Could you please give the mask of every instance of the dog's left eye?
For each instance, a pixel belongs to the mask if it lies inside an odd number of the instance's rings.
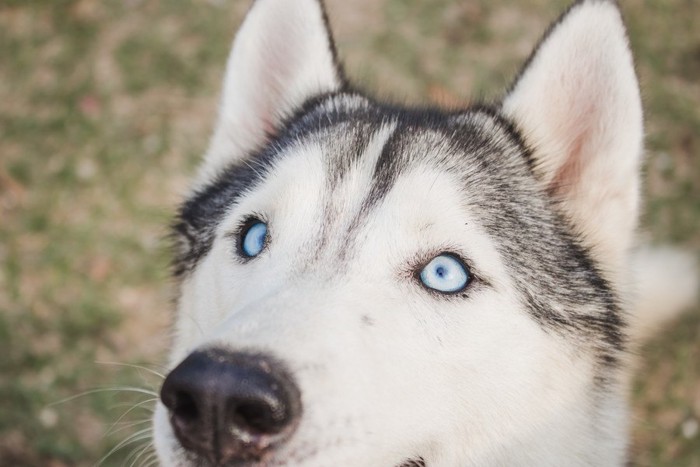
[[[268,232],[267,224],[254,218],[243,228],[241,233],[240,248],[241,253],[246,257],[250,258],[257,257],[264,248],[267,240]]]
[[[454,293],[459,292],[465,289],[471,280],[471,276],[468,268],[460,259],[453,255],[448,253],[444,253],[432,259],[420,272],[419,278],[425,286],[436,291],[444,293]]]

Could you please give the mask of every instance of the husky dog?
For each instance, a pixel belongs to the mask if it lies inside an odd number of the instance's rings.
[[[695,284],[690,274],[657,274],[673,256],[647,252],[639,262],[632,256],[640,199],[640,168],[643,150],[643,117],[637,80],[620,11],[612,0],[580,0],[551,27],[501,102],[452,110],[400,107],[380,102],[354,89],[344,79],[320,0],[255,0],[236,38],[227,67],[218,123],[193,193],[181,206],[175,228],[177,240],[178,314],[170,364],[154,419],[156,449],[162,466],[209,466],[612,466],[625,464],[628,439],[627,389],[629,332],[637,302],[658,291],[671,312],[685,305]],[[635,298],[633,264],[656,268],[655,280]]]

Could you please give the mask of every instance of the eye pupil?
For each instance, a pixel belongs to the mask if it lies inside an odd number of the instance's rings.
[[[249,258],[259,255],[265,246],[267,238],[267,224],[258,220],[253,220],[242,230],[241,237],[240,249],[243,255]]]
[[[427,288],[444,293],[454,293],[462,291],[467,287],[471,280],[471,276],[468,268],[459,258],[454,255],[448,253],[444,253],[433,258],[420,272],[420,279]]]

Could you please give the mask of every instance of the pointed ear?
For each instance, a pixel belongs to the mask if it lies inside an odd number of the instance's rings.
[[[552,28],[535,51],[502,104],[502,111],[516,124],[533,153],[535,172],[549,193],[558,201],[606,268],[617,271],[624,267],[625,255],[633,240],[638,215],[639,195],[639,172],[643,149],[643,122],[641,101],[631,53],[621,15],[613,0],[580,0],[571,7]]]
[[[337,64],[334,46],[321,0],[255,0],[234,41],[228,61],[217,123],[202,171],[210,175],[224,166],[248,156],[252,151],[263,146],[279,129],[280,124],[308,99],[314,96],[338,90],[344,81],[341,70]]]

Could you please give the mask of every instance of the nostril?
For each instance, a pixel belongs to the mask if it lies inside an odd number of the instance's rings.
[[[199,417],[199,410],[197,404],[191,395],[183,391],[178,391],[175,395],[175,401],[171,410],[176,418],[180,419],[182,422],[189,423],[195,422]]]
[[[244,429],[252,434],[258,435],[269,434],[275,434],[283,430],[287,425],[287,417],[285,411],[277,409],[263,402],[248,401],[235,407],[234,412],[231,418],[234,425]]]

